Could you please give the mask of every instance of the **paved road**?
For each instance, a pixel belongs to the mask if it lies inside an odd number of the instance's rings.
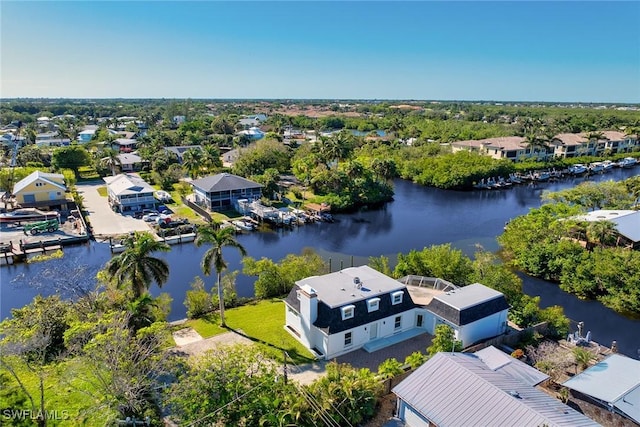
[[[134,231],[150,231],[149,227],[144,221],[128,216],[113,212],[108,203],[107,197],[101,196],[96,189],[106,184],[101,181],[77,184],[76,187],[79,193],[83,196],[85,209],[88,215],[89,220],[93,228],[93,232],[95,237],[120,235],[127,234]]]

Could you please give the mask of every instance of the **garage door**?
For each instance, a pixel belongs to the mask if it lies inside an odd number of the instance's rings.
[[[405,422],[407,427],[428,427],[428,422],[425,421],[420,415],[415,412],[409,407],[405,407]]]

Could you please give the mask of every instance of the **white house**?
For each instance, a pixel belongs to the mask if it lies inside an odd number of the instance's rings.
[[[397,397],[397,416],[407,427],[484,426],[519,426],[523,427],[556,426],[599,426],[599,424],[564,404],[559,400],[521,380],[522,375],[512,376],[507,372],[491,369],[479,356],[468,353],[441,353],[435,355],[412,373],[392,390]]]
[[[445,288],[450,291],[421,288],[395,280],[367,266],[348,268],[321,276],[315,276],[303,279],[296,283],[286,299],[285,329],[318,357],[329,359],[361,348],[370,352],[392,345],[424,333],[433,334],[438,324],[445,323],[453,328],[457,337],[466,346],[483,339],[499,335],[505,331],[508,306],[503,294],[479,284],[458,288],[452,285]]]
[[[137,175],[124,173],[114,176],[109,176],[103,178],[107,185],[107,189],[109,202],[113,209],[122,213],[139,211],[145,208],[154,208],[156,201],[153,188],[141,178]]]

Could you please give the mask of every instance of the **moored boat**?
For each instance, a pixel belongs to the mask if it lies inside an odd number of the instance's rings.
[[[590,164],[589,165],[589,171],[592,173],[596,173],[603,172],[604,170],[604,166],[602,162],[594,162]]]
[[[573,175],[581,175],[587,172],[588,172],[588,168],[583,164],[574,164],[568,168],[570,174]]]
[[[638,160],[632,157],[627,157],[623,159],[622,159],[618,162],[618,166],[622,168],[630,168],[634,166],[638,163]]]

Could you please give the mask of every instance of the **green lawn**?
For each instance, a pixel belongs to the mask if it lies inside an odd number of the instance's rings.
[[[101,186],[97,188],[97,192],[103,197],[108,197],[107,190],[106,186]]]
[[[285,306],[283,301],[274,299],[261,301],[236,308],[232,308],[225,311],[226,322],[229,329],[239,331],[262,347],[270,356],[279,361],[283,359],[282,350],[286,351],[295,364],[308,363],[314,360],[313,355],[284,329],[285,319]],[[201,319],[187,321],[187,325],[194,329],[205,338],[228,331],[219,327],[217,317],[209,320]]]
[[[45,411],[57,411],[58,420],[53,419],[48,421],[47,425],[58,426],[70,425],[87,426],[105,426],[105,418],[111,414],[96,412],[96,408],[100,405],[82,389],[96,396],[95,390],[92,385],[83,379],[89,377],[85,373],[93,368],[88,365],[80,364],[77,359],[70,359],[57,364],[52,364],[45,369],[44,384]],[[38,376],[19,363],[12,363],[25,387],[32,396],[38,407],[40,403],[39,392],[39,380]],[[3,392],[19,388],[12,376]],[[30,409],[28,400],[23,407],[14,409]],[[6,407],[4,402],[0,397],[0,407]]]

